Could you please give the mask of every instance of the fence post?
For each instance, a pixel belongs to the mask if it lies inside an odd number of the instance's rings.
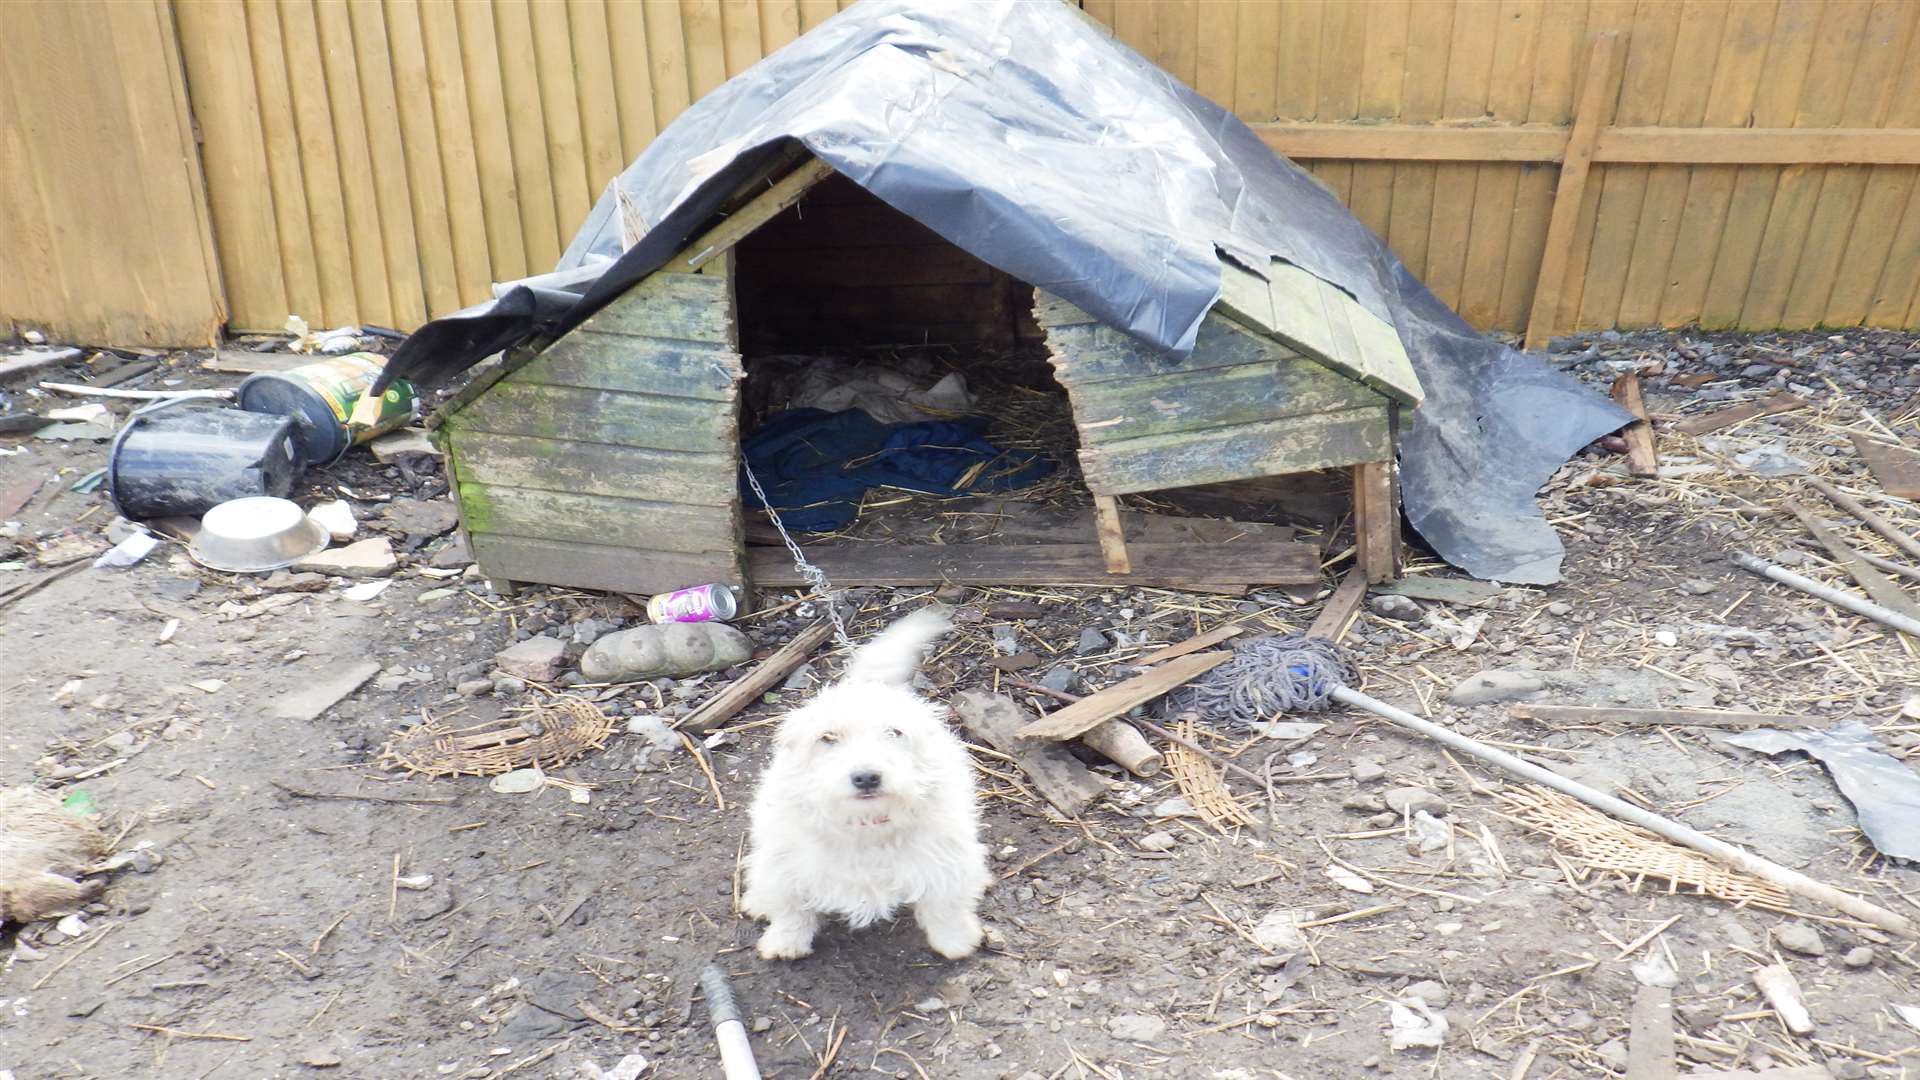
[[[1596,35],[1590,52],[1583,91],[1576,107],[1572,129],[1563,158],[1523,346],[1529,350],[1543,348],[1552,336],[1561,301],[1574,234],[1595,148],[1601,130],[1611,119],[1622,75],[1620,32],[1610,31]]]

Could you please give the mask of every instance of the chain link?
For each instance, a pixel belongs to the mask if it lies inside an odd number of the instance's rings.
[[[822,599],[834,628],[835,640],[844,648],[851,650],[853,646],[830,581],[824,571],[807,560],[774,508],[743,454],[741,460],[741,467],[754,493],[759,500],[793,558],[796,569]]]

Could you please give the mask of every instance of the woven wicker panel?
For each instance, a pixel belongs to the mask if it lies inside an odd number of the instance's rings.
[[[1740,904],[1778,910],[1790,910],[1790,894],[1768,882],[1725,867],[1700,854],[1608,816],[1564,794],[1530,784],[1498,793],[1510,819],[1548,835],[1556,848],[1594,868],[1621,873],[1637,880],[1649,878],[1667,881],[1669,892],[1689,891]]]
[[[1254,826],[1257,820],[1238,802],[1225,785],[1223,775],[1201,756],[1175,744],[1165,755],[1168,769],[1173,776],[1182,794],[1201,816],[1216,828],[1224,830],[1234,826]],[[1182,723],[1179,734],[1191,743],[1197,738],[1191,720]]]
[[[380,751],[381,764],[429,777],[459,775],[493,775],[533,766],[548,768],[563,765],[604,746],[613,729],[613,721],[592,703],[580,698],[566,697],[529,710],[525,715],[465,728],[451,728],[432,718],[393,736]]]

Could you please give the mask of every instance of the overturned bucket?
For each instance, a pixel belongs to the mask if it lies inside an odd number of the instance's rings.
[[[348,425],[357,404],[384,368],[387,359],[372,353],[354,353],[279,372],[252,374],[240,384],[237,394],[239,407],[250,412],[287,416],[295,420],[295,439],[307,463],[325,466],[341,458],[349,447],[404,425],[414,416],[416,393],[407,380],[397,380],[382,394],[376,422],[366,428]]]
[[[222,502],[252,496],[286,496],[305,463],[296,446],[293,421],[289,417],[264,415],[212,404],[202,398],[164,401],[133,412],[111,445],[105,479],[111,501],[123,518],[138,520],[179,515],[198,516]]]

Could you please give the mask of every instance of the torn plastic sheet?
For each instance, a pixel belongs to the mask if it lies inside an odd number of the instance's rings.
[[[570,329],[661,265],[708,221],[729,194],[795,141],[854,182],[986,263],[1067,300],[1145,343],[1185,356],[1219,290],[1222,257],[1257,270],[1280,258],[1337,285],[1396,327],[1428,395],[1401,441],[1402,499],[1408,521],[1445,559],[1477,576],[1526,584],[1557,581],[1563,548],[1534,503],[1535,492],[1576,449],[1632,419],[1624,410],[1542,363],[1479,335],[1421,285],[1378,239],[1305,171],[1275,155],[1250,128],[1120,43],[1065,2],[863,0],[716,89],[677,118],[603,194],[556,268],[577,268],[591,255],[619,256],[585,294],[511,288],[500,300],[431,322],[404,342],[382,376],[434,386],[507,345]],[[621,254],[622,198],[647,231]]]
[[[1802,751],[1821,761],[1853,807],[1860,827],[1881,854],[1920,862],[1920,775],[1882,748],[1868,725],[1855,721],[1824,731],[1763,729],[1725,737],[1728,743],[1772,755],[1791,750]]]

